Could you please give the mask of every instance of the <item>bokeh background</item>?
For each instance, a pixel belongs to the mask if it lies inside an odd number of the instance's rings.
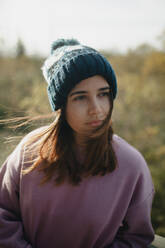
[[[82,0],[27,0],[0,0],[0,117],[1,121],[0,130],[0,165],[14,148],[22,136],[37,126],[43,125],[50,120],[29,123],[20,128],[14,129],[3,123],[3,120],[17,117],[19,123],[19,117],[34,116],[43,115],[51,113],[46,92],[46,85],[40,69],[45,58],[49,54],[51,43],[58,38],[76,38],[82,43],[93,47],[101,51],[108,59],[116,71],[118,82],[118,96],[115,102],[113,117],[113,123],[114,131],[138,149],[144,156],[151,172],[156,192],[153,204],[152,215],[152,222],[156,233],[165,237],[165,110],[165,13],[165,0],[114,0]],[[9,139],[14,136],[14,140]]]

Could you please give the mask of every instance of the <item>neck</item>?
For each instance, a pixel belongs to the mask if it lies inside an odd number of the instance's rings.
[[[87,137],[86,137],[83,135],[78,134],[74,134],[75,145],[78,147],[79,147],[80,150],[85,150],[86,146]]]
[[[84,145],[80,144],[79,144],[76,142],[74,146],[74,150],[75,156],[79,164],[83,164],[86,156],[86,149]]]

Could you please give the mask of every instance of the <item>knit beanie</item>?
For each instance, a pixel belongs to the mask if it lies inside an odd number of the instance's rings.
[[[53,43],[51,49],[51,53],[49,57],[45,61],[42,69],[44,77],[48,84],[47,90],[50,103],[52,110],[55,111],[61,108],[66,102],[67,97],[70,91],[74,88],[76,84],[83,80],[96,75],[100,75],[104,77],[109,85],[112,93],[113,100],[115,99],[117,92],[117,82],[116,78],[115,73],[110,64],[104,56],[94,49],[84,45],[80,44],[77,40],[73,39],[59,39]]]

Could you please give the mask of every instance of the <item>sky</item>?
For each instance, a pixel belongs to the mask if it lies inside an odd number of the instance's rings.
[[[130,48],[134,49],[136,47],[144,43],[148,43],[159,48],[160,43],[157,37],[165,30],[165,0],[0,0],[0,44],[3,45],[4,49],[10,49],[14,47],[18,39],[22,40],[26,48],[28,54],[33,54],[48,55],[50,51],[50,47],[53,41],[59,38],[76,38],[83,44],[91,46],[96,49],[104,50],[105,49],[116,50],[121,52],[125,52]]]

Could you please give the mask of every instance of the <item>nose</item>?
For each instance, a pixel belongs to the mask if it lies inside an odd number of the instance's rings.
[[[96,100],[98,99],[91,99],[89,103],[88,110],[89,115],[96,115],[96,116],[100,114],[101,112],[101,108],[100,103]]]

